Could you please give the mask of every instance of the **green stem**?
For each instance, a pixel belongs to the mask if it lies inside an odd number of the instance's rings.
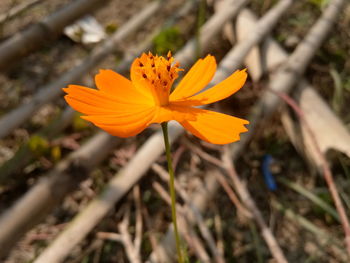
[[[173,169],[172,164],[170,149],[170,145],[168,135],[168,129],[167,122],[165,122],[161,124],[164,138],[164,142],[165,146],[166,156],[168,164],[168,169],[170,177],[169,184],[171,199],[171,206],[172,218],[175,236],[176,246],[178,257],[178,262],[180,263],[184,263],[181,250],[180,238],[179,237],[177,225],[176,208],[176,196],[174,182],[174,173]]]

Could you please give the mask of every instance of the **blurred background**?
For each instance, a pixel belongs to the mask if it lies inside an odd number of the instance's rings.
[[[176,176],[180,230],[189,262],[350,262],[350,229],[348,220],[350,205],[350,29],[350,3],[346,0],[168,0],[158,1],[136,0],[0,0],[0,262],[175,262],[175,249],[172,235],[166,163],[158,125],[151,126],[138,136],[125,139],[110,136],[82,119],[64,102],[62,89],[69,84],[79,84],[93,88],[95,75],[99,69],[113,69],[129,78],[129,68],[134,58],[146,51],[165,56],[170,51],[186,72],[197,59],[212,53],[218,62],[218,71],[211,85],[226,78],[237,69],[247,68],[249,77],[245,87],[229,98],[208,107],[212,109],[249,120],[248,133],[242,134],[239,142],[226,146],[210,145],[188,134],[175,124],[170,126],[173,158]]]

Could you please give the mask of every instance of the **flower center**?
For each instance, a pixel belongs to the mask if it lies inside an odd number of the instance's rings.
[[[174,59],[169,51],[166,58],[158,55],[155,56],[150,53],[146,54],[144,53],[138,60],[138,66],[136,69],[138,73],[150,86],[157,98],[160,106],[168,105],[169,101],[169,96],[172,85],[174,81],[178,76],[178,71],[182,71],[184,69],[179,68],[179,63],[177,62],[172,66]]]

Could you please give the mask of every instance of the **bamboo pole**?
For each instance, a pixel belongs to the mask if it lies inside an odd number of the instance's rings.
[[[64,27],[70,24],[80,17],[102,5],[108,2],[105,0],[76,0],[40,21],[39,23],[33,25],[27,29],[14,35],[5,41],[0,46],[0,70],[4,70],[12,63],[18,60],[17,57],[23,57],[44,44],[56,38],[62,31]]]

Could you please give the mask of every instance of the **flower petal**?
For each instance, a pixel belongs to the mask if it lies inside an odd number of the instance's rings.
[[[143,110],[125,112],[118,114],[83,116],[80,117],[91,122],[98,127],[99,127],[114,136],[122,137],[124,138],[136,135],[144,130],[149,124],[150,120],[154,118],[155,111],[155,107],[145,106]]]
[[[159,106],[156,108],[156,112],[153,119],[152,118],[151,123],[159,123],[166,122],[172,120],[176,120],[179,122],[186,120],[194,120],[196,119],[195,114],[190,111],[188,107],[184,107],[173,105],[170,105],[166,106]]]
[[[121,75],[111,70],[100,70],[99,74],[95,75],[95,82],[98,89],[104,92],[125,102],[131,101],[136,104],[145,104],[145,101],[149,101],[149,100],[153,101],[151,93],[143,93],[141,92],[133,86],[132,82]]]
[[[132,109],[136,110],[145,107],[145,105],[139,104],[132,104],[132,103],[119,100],[117,97],[109,95],[102,91],[84,87],[76,85],[69,85],[69,87],[63,89],[68,95],[65,96],[66,101],[71,107],[80,112],[89,115],[106,114],[110,114],[118,112],[123,112]]]
[[[225,144],[234,142],[240,140],[240,133],[248,131],[244,125],[250,123],[246,120],[227,115],[211,111],[195,108],[190,108],[190,111],[195,114],[196,120],[187,120],[180,122],[183,127],[190,132],[201,139],[210,143],[217,144]]]
[[[238,70],[232,74],[232,75],[213,87],[203,92],[188,98],[181,100],[176,101],[172,101],[172,103],[177,105],[184,106],[196,106],[208,104],[224,99],[230,96],[234,93],[238,91],[244,84],[246,80],[247,76],[246,69],[242,70]]]
[[[94,115],[80,116],[84,119],[97,124],[112,125],[117,125],[117,126],[125,124],[129,124],[138,121],[138,119],[147,118],[149,114],[150,115],[154,116],[155,108],[156,107],[143,107],[143,108],[135,110],[130,110],[122,112],[117,112],[112,114],[98,115]]]
[[[171,94],[169,98],[170,101],[175,101],[184,99],[191,96],[200,91],[210,82],[214,75],[216,70],[216,62],[214,56],[209,55],[203,59],[199,59],[195,64],[184,77],[177,86],[176,88]]]

